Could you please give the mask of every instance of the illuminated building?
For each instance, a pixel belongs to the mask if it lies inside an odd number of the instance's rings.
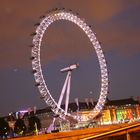
[[[92,123],[96,120],[97,124],[100,125],[105,125],[122,123],[129,122],[137,120],[140,120],[140,102],[137,100],[132,99],[134,98],[127,98],[129,99],[111,100],[107,100],[106,104],[105,104],[104,108],[100,114],[94,119]],[[77,129],[80,128],[89,127],[89,123],[90,123],[88,120],[89,114],[93,109],[95,104],[96,104],[95,102],[93,103],[79,102],[78,107],[76,103],[69,103],[69,107],[68,109],[71,113],[76,114],[77,114],[80,116],[78,124]],[[52,121],[55,114],[51,111],[50,107],[47,108],[39,110],[36,111],[36,116],[40,119],[42,126],[43,130],[44,129],[48,128]],[[25,124],[29,124],[27,123],[26,123],[28,119],[28,112],[27,114],[26,112],[24,116]],[[94,124],[90,127],[94,127],[96,125]],[[64,105],[61,107],[64,108]],[[13,121],[12,122],[13,124]]]
[[[106,103],[106,105],[103,111],[102,112],[102,117],[100,119],[101,124],[109,124],[122,123],[132,121],[138,119],[140,119],[140,104],[138,100],[134,100],[133,98],[127,98],[129,99],[113,100],[108,100]]]
[[[123,123],[133,121],[139,119],[140,119],[140,104],[138,100],[134,100],[133,98],[127,98],[129,99],[112,100],[107,100],[107,101],[104,108],[101,113],[101,115],[100,113],[96,119],[98,123],[99,124],[103,125],[114,124]],[[94,105],[89,102],[88,105],[84,102],[79,102],[79,106],[77,107],[76,103],[70,103],[69,106],[69,111],[74,114],[80,114],[79,123],[80,125],[84,124],[83,125],[90,122],[87,122],[89,116],[89,112],[95,107],[93,106],[97,103],[94,102]],[[61,107],[64,108],[64,105]],[[78,107],[78,111],[77,109]],[[45,119],[44,117],[43,119]]]

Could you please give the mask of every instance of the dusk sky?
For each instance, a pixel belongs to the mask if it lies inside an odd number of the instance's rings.
[[[40,95],[38,89],[34,86],[35,84],[34,78],[31,72],[32,70],[30,58],[31,54],[31,48],[29,47],[32,43],[32,38],[30,34],[35,31],[34,24],[41,21],[40,16],[55,8],[64,8],[68,10],[71,9],[74,14],[79,12],[79,17],[86,20],[84,21],[89,25],[90,25],[97,38],[99,41],[104,52],[108,67],[109,75],[109,91],[108,98],[111,100],[127,98],[132,96],[136,97],[140,96],[140,16],[140,0],[25,0],[1,0],[0,3],[0,76],[0,116],[6,115],[10,112],[14,112],[31,107],[37,106],[38,109],[47,107],[44,101],[40,99]],[[78,97],[80,101],[84,101],[85,98],[91,98],[97,100],[99,96],[100,86],[100,71],[97,57],[94,49],[89,41],[89,40],[81,29],[72,23],[67,21],[57,21],[50,26],[44,34],[41,49],[41,60],[43,73],[49,89],[53,96],[57,101],[62,88],[66,75],[61,73],[60,74],[60,69],[75,63],[78,62],[80,67],[72,73],[72,79],[70,100],[71,102]]]

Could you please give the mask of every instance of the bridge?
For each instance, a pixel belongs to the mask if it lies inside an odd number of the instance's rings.
[[[14,138],[10,140],[121,140],[136,140],[140,139],[140,122],[132,122],[134,123],[114,125],[103,126],[95,128],[90,128],[79,130],[74,130],[65,132],[61,132],[48,134],[44,134],[36,136],[32,136],[17,138],[16,139]]]
[[[118,136],[123,135],[124,139],[127,140],[131,140],[132,135],[136,134],[135,137],[140,138],[140,123],[133,123],[135,124],[130,124],[129,126],[129,124],[125,126],[121,125],[123,126],[120,125],[120,128],[118,128],[111,130],[107,132],[105,132],[98,134],[90,136],[88,136],[84,138],[80,139],[81,140],[91,140],[99,138],[104,139],[104,140],[110,138],[108,137],[113,137],[111,138]]]

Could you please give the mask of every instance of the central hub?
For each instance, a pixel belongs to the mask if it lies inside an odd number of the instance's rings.
[[[71,65],[68,67],[64,68],[59,71],[63,72],[66,72],[71,71],[78,68],[79,66],[79,64],[77,63],[72,65]]]

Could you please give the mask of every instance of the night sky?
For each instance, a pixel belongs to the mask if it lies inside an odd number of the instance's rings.
[[[66,8],[67,10],[71,9],[75,13],[79,13],[79,17],[84,18],[86,23],[91,26],[92,29],[96,34],[97,39],[101,42],[101,46],[105,54],[107,62],[109,74],[109,91],[108,98],[113,100],[117,99],[128,98],[132,96],[137,97],[140,95],[140,38],[140,0],[25,0],[1,0],[0,3],[0,76],[0,116],[6,115],[10,112],[26,109],[30,107],[45,108],[46,104],[40,98],[39,90],[34,86],[35,84],[34,78],[31,72],[32,71],[30,58],[31,54],[31,48],[28,46],[32,44],[32,38],[30,34],[35,31],[34,24],[40,22],[40,16],[55,8]],[[50,91],[57,101],[67,74],[60,73],[60,69],[76,62],[80,64],[80,68],[72,72],[71,94],[70,101],[74,101],[74,98],[78,97],[80,101],[84,101],[85,98],[92,98],[96,101],[99,97],[100,85],[100,69],[95,51],[88,39],[82,30],[71,22],[65,21],[57,21],[48,28],[44,35],[41,48],[41,60],[43,73]]]

